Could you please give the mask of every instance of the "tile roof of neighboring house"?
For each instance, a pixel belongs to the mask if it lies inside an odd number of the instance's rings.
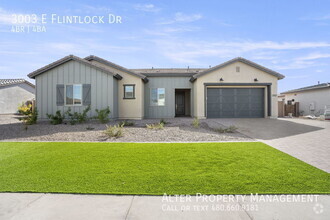
[[[86,60],[73,55],[69,55],[65,57],[56,61],[37,70],[28,74],[28,78],[29,77],[34,79],[36,76],[41,74],[64,63],[69,61],[74,60],[78,62],[83,63],[90,66],[107,73],[112,75],[116,78],[119,79],[123,78],[118,74],[116,74],[109,70],[99,65],[94,64]]]
[[[205,70],[205,71],[198,73],[193,76],[192,77],[190,81],[194,81],[195,80],[199,77],[204,75],[210,72],[226,66],[231,64],[235,62],[241,62],[256,68],[260,70],[270,74],[278,78],[279,79],[283,79],[285,76],[279,73],[269,69],[251,61],[241,57],[238,57],[231,60],[227,61],[223,63],[213,67]]]
[[[284,92],[280,93],[282,94],[293,93],[305,91],[319,89],[326,88],[330,88],[330,83],[323,83],[321,84],[314,85],[312,86],[304,87],[297,89],[291,90]]]
[[[34,88],[35,88],[35,84],[34,86],[33,84],[29,82],[24,79],[0,79],[0,87],[3,86],[5,86],[12,85],[25,83],[29,85]]]
[[[154,68],[150,69],[129,69],[132,71],[137,73],[142,74],[146,76],[186,76],[190,77],[197,73],[201,72],[205,70],[205,68]]]
[[[146,77],[146,76],[143,75],[139,73],[137,73],[119,65],[104,59],[93,55],[91,55],[84,58],[84,59],[89,61],[94,60],[104,64],[112,67],[116,69],[118,69],[129,74],[136,76],[142,79],[146,82],[148,81]]]

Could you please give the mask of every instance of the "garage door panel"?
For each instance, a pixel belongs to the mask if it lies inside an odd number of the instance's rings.
[[[235,109],[235,104],[233,103],[223,103],[222,106],[219,107],[222,107],[222,111],[233,111],[234,107]]]
[[[236,102],[239,103],[250,103],[250,99],[249,96],[237,96]]]
[[[208,87],[207,92],[207,117],[210,118],[257,118],[264,117],[265,106],[264,105],[264,88],[215,88],[209,89]]]
[[[235,112],[231,111],[222,111],[221,113],[221,117],[224,118],[231,118],[235,117]]]
[[[228,89],[230,88],[226,89],[220,90],[221,95],[224,96],[233,96],[235,93],[235,89]],[[218,88],[217,90],[219,90]]]

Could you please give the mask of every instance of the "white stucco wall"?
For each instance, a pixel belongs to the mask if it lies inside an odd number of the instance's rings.
[[[29,85],[25,83],[20,83],[22,84],[17,84],[13,85],[5,86],[0,87],[0,114],[9,114],[16,113],[19,105],[23,104],[22,103],[35,98],[35,89]]]
[[[326,105],[330,106],[330,88],[326,88],[322,89],[319,89],[300,92],[294,93],[285,94],[285,102],[287,105],[287,101],[290,100],[294,99],[295,102],[299,102],[299,112],[303,111],[303,115],[315,114],[317,116],[324,113],[324,109]],[[314,103],[315,110],[313,111],[310,110],[310,103]]]
[[[138,77],[125,72],[114,68],[94,60],[91,62],[122,76],[123,78],[120,80],[118,80],[118,118],[121,119],[142,119],[144,116],[144,84],[141,78]],[[135,86],[135,99],[124,99],[124,85],[126,84],[134,84]]]

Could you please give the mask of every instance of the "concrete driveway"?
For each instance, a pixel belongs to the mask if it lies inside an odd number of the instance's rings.
[[[329,173],[330,173],[330,121],[321,121],[315,120],[286,118],[284,119],[212,119],[213,122],[216,122],[227,126],[234,125],[238,127],[238,131],[248,136],[256,139],[295,157]]]

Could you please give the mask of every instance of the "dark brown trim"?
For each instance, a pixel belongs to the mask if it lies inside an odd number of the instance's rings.
[[[272,100],[271,96],[272,98],[271,91],[271,85],[267,85],[267,104],[268,116],[270,117],[272,113],[272,108],[271,110],[272,104],[271,106],[272,101],[271,98]]]
[[[124,95],[123,99],[135,99],[135,84],[124,84],[123,87],[124,91]],[[126,87],[127,86],[133,86],[133,97],[131,98],[125,97],[126,93],[125,89]]]

